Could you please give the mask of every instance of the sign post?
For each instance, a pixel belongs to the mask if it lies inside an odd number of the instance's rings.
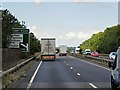
[[[21,28],[13,28],[13,34],[10,35],[12,36],[10,41],[9,48],[21,48],[22,50],[22,52],[29,52],[30,48],[29,50],[30,46],[30,40],[29,29]]]

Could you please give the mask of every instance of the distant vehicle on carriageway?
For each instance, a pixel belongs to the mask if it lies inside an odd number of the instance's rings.
[[[109,59],[115,60],[116,52],[111,52],[109,55]]]
[[[66,56],[67,54],[67,45],[60,45],[59,48],[59,56]]]
[[[42,38],[41,41],[41,60],[55,60],[56,58],[56,47],[55,38]]]
[[[85,51],[83,51],[83,54],[86,55],[91,55],[91,50],[89,49],[85,49]]]
[[[95,51],[91,53],[91,56],[98,57],[99,57],[99,53]]]

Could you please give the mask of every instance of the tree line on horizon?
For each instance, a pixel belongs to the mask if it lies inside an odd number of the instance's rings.
[[[92,50],[93,52],[95,50],[99,52],[100,53],[104,53],[108,54],[113,51],[116,51],[117,49],[120,45],[120,25],[116,25],[116,26],[109,27],[104,30],[104,32],[100,32],[96,34],[93,34],[92,37],[85,41],[81,44],[80,44],[79,48],[80,46],[81,51],[83,51],[88,48]]]

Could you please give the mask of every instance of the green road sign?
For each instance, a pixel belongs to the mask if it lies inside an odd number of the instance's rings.
[[[30,40],[29,29],[21,28],[13,28],[13,34],[11,34],[12,38],[11,37],[9,48],[22,48],[22,51],[25,52],[29,52],[30,48],[29,50],[30,42]]]
[[[15,34],[28,34],[29,33],[29,29],[21,28],[13,28],[14,35]]]

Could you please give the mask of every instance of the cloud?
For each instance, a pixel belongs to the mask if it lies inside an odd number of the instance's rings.
[[[38,3],[43,2],[96,2],[94,1],[99,2],[119,2],[119,0],[0,0],[3,2],[34,2],[38,4]]]
[[[35,3],[38,4],[42,2],[95,2],[97,0],[34,0]]]
[[[73,2],[95,2],[97,0],[73,0]]]
[[[80,29],[76,31],[72,31],[72,30],[69,32],[63,32],[65,33],[61,32],[55,31],[57,30],[49,27],[45,28],[47,27],[43,27],[34,25],[33,26],[29,26],[26,28],[29,28],[31,32],[33,32],[36,37],[40,40],[42,38],[47,38],[51,37],[56,38],[57,46],[62,45],[60,44],[65,44],[69,46],[77,46],[84,41],[90,38],[92,36],[93,32],[94,34],[100,31],[101,30],[93,29],[95,28],[91,29],[89,28],[90,31],[86,31],[88,30],[86,27],[85,31],[83,28],[81,32]],[[65,29],[64,31],[66,31]]]
[[[69,38],[71,38],[75,37],[75,33],[74,32],[70,32],[67,34],[65,35]]]
[[[31,2],[33,0],[1,0],[1,2]]]
[[[31,29],[34,30],[36,29],[36,26],[32,26]]]
[[[58,38],[59,39],[64,39],[64,36],[63,35],[59,35]],[[57,36],[56,35],[56,37],[57,37]]]
[[[42,0],[35,0],[33,1],[37,4],[39,4],[44,1]]]
[[[30,29],[30,32],[34,33],[34,34],[40,41],[41,38],[48,37],[55,37],[49,32],[45,30],[47,29],[44,28],[33,25],[34,26],[29,26],[26,28]]]
[[[81,31],[79,32],[70,32],[66,34],[66,38],[68,39],[75,38],[82,39],[86,39],[90,38],[91,34],[87,33],[88,32],[85,33]]]
[[[77,37],[81,39],[85,39],[90,38],[90,34],[81,32],[78,32]]]

